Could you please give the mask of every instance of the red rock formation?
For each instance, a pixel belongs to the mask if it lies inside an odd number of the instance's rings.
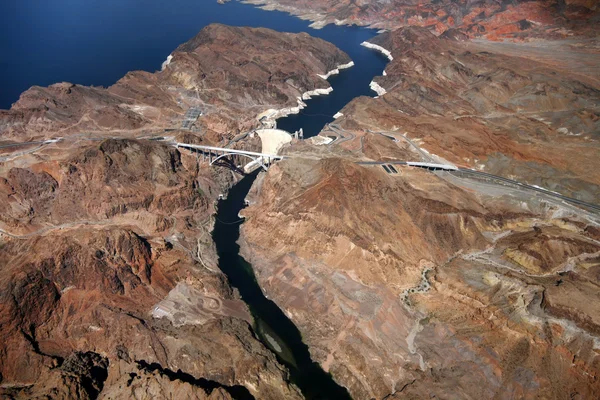
[[[287,311],[304,335],[314,357],[358,398],[559,398],[569,396],[592,399],[598,396],[598,310],[595,305],[600,250],[595,231],[600,222],[595,216],[532,197],[531,193],[450,176],[444,178],[398,166],[399,174],[387,174],[379,167],[362,167],[348,163],[347,159],[446,161],[507,176],[596,202],[598,197],[597,152],[595,106],[598,102],[597,53],[592,41],[559,41],[523,44],[501,44],[463,41],[459,34],[438,38],[426,29],[408,28],[381,35],[372,42],[392,52],[393,60],[375,81],[387,92],[377,98],[362,97],[350,102],[336,121],[350,139],[328,148],[331,159],[312,163],[299,157],[278,164],[257,187],[243,227],[244,253],[252,262],[266,293]],[[318,151],[300,146],[290,149],[292,155]]]
[[[600,82],[597,77],[600,54],[592,42],[580,41],[580,46],[574,47],[574,41],[554,41],[520,44],[458,41],[436,37],[425,28],[406,28],[377,36],[372,42],[390,51],[394,58],[386,68],[386,74],[373,80],[388,93],[376,99],[365,97],[357,98],[342,110],[344,117],[336,122],[357,131],[376,130],[397,132],[415,140],[430,153],[457,165],[480,169],[540,186],[594,203],[600,196],[600,175],[590,172],[600,169],[596,155],[600,150],[596,137],[600,127],[597,106],[600,102]]]
[[[357,166],[353,160],[413,160],[452,163],[528,182],[597,204],[600,193],[598,154],[599,57],[596,35],[597,6],[588,2],[411,2],[324,2],[255,1],[319,22],[355,23],[393,29],[414,24],[376,37],[372,42],[390,51],[393,57],[383,76],[375,78],[381,96],[357,98],[344,108],[333,132],[344,132],[344,139],[326,148],[304,144],[293,146],[287,158],[256,183],[241,240],[244,256],[253,263],[262,288],[298,326],[315,359],[357,398],[596,398],[600,396],[598,278],[600,248],[597,216],[521,189],[397,166],[398,174],[388,174],[378,166]],[[517,43],[497,43],[473,38],[517,41],[535,38],[550,39]]]
[[[526,40],[533,37],[556,38],[567,37],[573,34],[595,36],[599,8],[595,2],[589,0],[575,1],[550,0],[508,1],[484,0],[480,1],[452,0],[426,1],[404,0],[381,1],[369,0],[362,1],[346,0],[342,1],[288,0],[249,0],[250,3],[284,11],[312,20],[317,27],[330,23],[340,23],[366,25],[376,28],[393,29],[406,26],[420,26],[440,34],[450,29],[460,29],[471,37],[481,37],[493,40]]]
[[[216,266],[216,257],[210,238],[212,202],[208,196],[218,191],[217,184],[206,180],[207,171],[198,170],[194,160],[163,144],[123,140],[108,140],[79,150],[49,169],[53,161],[28,169],[12,168],[5,179],[2,191],[2,234],[0,301],[0,393],[19,398],[48,396],[94,398],[101,392],[103,396],[178,396],[200,398],[227,398],[241,390],[259,397],[278,398],[299,395],[286,382],[287,374],[267,349],[257,341],[250,329],[250,317],[245,305],[231,290]],[[166,298],[175,298],[175,303],[161,303]],[[178,299],[179,293],[185,293],[186,303]]]
[[[217,256],[211,238],[215,198],[232,184],[232,174],[199,164],[194,156],[163,143],[129,138],[163,133],[165,127],[179,127],[187,107],[202,107],[204,114],[197,123],[203,126],[202,136],[193,131],[174,132],[189,143],[216,142],[260,123],[255,116],[269,108],[294,107],[301,92],[329,85],[319,76],[350,59],[331,44],[304,34],[283,34],[265,29],[233,28],[213,24],[178,49],[161,73],[132,72],[108,89],[61,84],[27,90],[9,111],[0,111],[0,137],[7,141],[23,141],[29,138],[64,137],[54,144],[29,144],[4,150],[0,162],[0,397],[17,398],[222,398],[300,398],[299,390],[288,382],[288,372],[256,337],[248,309],[217,267]],[[238,146],[256,147],[256,139],[249,139]]]

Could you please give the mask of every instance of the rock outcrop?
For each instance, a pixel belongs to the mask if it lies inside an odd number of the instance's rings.
[[[600,55],[594,41],[574,40],[542,41],[522,44],[475,41],[464,42],[437,37],[424,28],[410,27],[379,35],[371,42],[390,51],[393,59],[386,67],[384,76],[378,76],[373,80],[387,92],[377,98],[360,97],[354,100],[342,110],[343,116],[335,123],[357,132],[387,131],[406,136],[429,153],[417,156],[424,161],[437,159],[536,185],[593,203],[600,199],[600,175],[595,173],[600,167],[597,155],[600,151],[599,131],[600,82],[597,77]]]
[[[298,326],[315,359],[357,398],[598,398],[599,345],[597,296],[600,247],[598,239],[599,216],[517,187],[396,165],[389,173],[377,165],[359,166],[356,161],[414,161],[454,164],[538,185],[597,205],[600,194],[598,147],[599,62],[596,38],[561,38],[550,33],[545,26],[525,27],[548,39],[523,43],[468,40],[473,31],[449,30],[439,37],[424,27],[405,27],[375,37],[369,46],[391,59],[383,75],[373,79],[379,97],[359,97],[347,105],[323,136],[337,135],[338,139],[327,147],[298,144],[289,149],[290,158],[277,165],[255,185],[241,241],[244,256],[254,265],[261,286]],[[533,7],[540,2],[517,3],[514,7]],[[337,14],[329,9],[327,19]]]
[[[12,397],[95,398],[170,396],[196,398],[269,398],[298,397],[297,390],[287,384],[287,372],[253,334],[248,308],[231,289],[217,266],[215,250],[210,238],[214,198],[220,190],[205,168],[198,169],[194,158],[166,145],[154,142],[110,139],[84,148],[58,162],[50,161],[27,168],[12,168],[3,179],[1,273],[0,283],[1,393]]]
[[[391,61],[371,85],[379,96],[357,98],[340,111],[331,132],[341,138],[324,146],[296,142],[285,151],[290,155],[256,180],[239,243],[266,295],[280,306],[299,329],[314,359],[356,398],[600,398],[600,311],[599,307],[600,221],[597,215],[517,187],[403,166],[386,171],[378,165],[358,165],[357,161],[421,161],[450,163],[528,182],[595,204],[600,196],[598,145],[600,92],[596,5],[589,1],[468,2],[338,1],[254,1],[320,22],[353,23],[397,30],[375,37],[369,47],[383,52]],[[234,182],[230,173],[199,164],[194,155],[158,140],[170,135],[188,142],[254,147],[258,140],[235,135],[260,126],[258,118],[289,113],[307,94],[331,90],[322,76],[351,60],[335,46],[307,35],[211,25],[172,53],[158,73],[132,72],[108,89],[62,83],[26,91],[10,110],[0,112],[0,139],[10,142],[61,137],[65,140],[3,149],[0,158],[0,396],[15,398],[302,398],[285,368],[253,332],[251,313],[217,267],[217,255],[211,237],[215,199]],[[189,109],[203,113],[179,130]],[[550,39],[515,44],[530,37]],[[513,40],[492,42],[473,38]]]

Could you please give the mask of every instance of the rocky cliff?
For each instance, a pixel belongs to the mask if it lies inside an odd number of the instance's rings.
[[[298,144],[289,149],[290,158],[271,169],[264,179],[256,183],[243,227],[242,249],[255,268],[261,285],[299,327],[315,359],[357,398],[595,398],[599,395],[597,290],[600,247],[598,215],[513,185],[396,165],[396,173],[357,162],[415,161],[454,164],[536,185],[595,204],[600,199],[598,106],[600,102],[598,42],[588,20],[564,30],[556,29],[556,14],[596,12],[593,4],[547,4],[541,13],[554,16],[544,23],[522,24],[515,31],[491,25],[515,11],[539,7],[543,2],[498,3],[487,12],[452,1],[460,30],[438,25],[445,12],[406,20],[388,15],[409,15],[416,9],[449,9],[449,2],[401,6],[394,3],[305,3],[305,9],[329,8],[319,17],[307,12],[303,16],[316,20],[371,24],[366,15],[377,5],[372,25],[393,28],[409,25],[377,36],[367,45],[387,56],[391,61],[371,85],[377,96],[355,98],[320,135],[337,138],[327,145]],[[477,30],[467,19],[468,12],[480,13]],[[526,34],[546,39],[516,43]],[[512,39],[502,43],[469,37]]]
[[[151,142],[110,139],[67,155],[64,160],[40,162],[27,168],[12,167],[2,180],[2,231],[0,320],[2,393],[11,397],[94,398],[134,397],[247,398],[251,396],[277,398],[298,395],[288,384],[286,371],[255,337],[250,327],[251,319],[246,306],[230,288],[216,265],[216,256],[210,237],[214,198],[221,188],[196,166],[195,159],[165,145]]]
[[[455,164],[513,178],[591,202],[600,198],[600,175],[594,172],[598,169],[599,131],[600,82],[597,78],[600,55],[595,40],[574,39],[517,44],[482,41],[460,41],[435,36],[424,28],[403,28],[396,31],[382,34],[373,39],[373,43],[390,51],[393,60],[386,66],[385,75],[373,79],[385,93],[375,99],[364,97],[355,99],[341,111],[345,115],[338,123],[356,131],[386,131],[406,136],[429,153],[418,155],[422,159],[442,159]]]
[[[537,185],[595,204],[600,197],[598,127],[599,84],[598,77],[597,6],[589,2],[363,2],[290,2],[278,0],[255,2],[322,23],[358,24],[391,29],[366,44],[391,59],[384,72],[371,83],[377,98],[363,97],[353,100],[321,135],[338,137],[331,145],[294,145],[289,151],[290,158],[274,167],[254,188],[241,241],[244,256],[253,263],[262,287],[299,327],[315,359],[357,398],[507,398],[595,398],[599,396],[598,275],[600,247],[598,215],[522,188],[485,180],[471,180],[460,174],[437,173],[396,165],[393,173],[377,165],[356,165],[356,161],[417,161],[454,164]]]
[[[375,37],[371,46],[389,55],[390,63],[372,85],[379,96],[354,99],[325,135],[338,135],[335,142],[320,147],[307,141],[286,150],[289,157],[256,179],[240,243],[265,293],[281,307],[300,330],[312,357],[356,398],[568,398],[600,398],[598,275],[600,264],[600,218],[595,214],[516,186],[396,165],[396,172],[356,162],[401,160],[451,163],[517,179],[593,203],[600,197],[598,154],[599,55],[595,31],[596,5],[590,1],[468,2],[328,2],[273,0],[267,4],[322,22],[355,23],[398,29]],[[173,52],[159,73],[132,72],[106,90],[63,83],[25,92],[11,110],[0,112],[0,139],[13,144],[33,138],[63,137],[63,141],[2,148],[0,165],[0,395],[12,398],[300,398],[285,369],[256,337],[248,309],[219,270],[210,233],[215,200],[233,181],[231,174],[199,165],[192,154],[144,137],[171,135],[196,143],[219,143],[257,125],[265,111],[295,108],[302,93],[329,86],[320,75],[350,61],[345,54],[326,42],[306,36],[212,25]],[[190,107],[204,112],[190,130],[178,130]],[[512,39],[504,44],[467,38]],[[514,43],[534,36],[551,40]],[[257,146],[250,139],[235,146]]]

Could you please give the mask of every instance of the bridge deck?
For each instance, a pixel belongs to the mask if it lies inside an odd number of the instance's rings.
[[[283,159],[285,156],[263,153],[249,151],[227,148],[208,146],[196,145],[183,143],[179,143],[179,142],[174,144],[177,147],[189,148],[203,151],[207,152],[211,152],[221,154],[241,154],[272,159]]]

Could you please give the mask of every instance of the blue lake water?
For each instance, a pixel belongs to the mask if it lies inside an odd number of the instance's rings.
[[[0,2],[0,109],[8,109],[21,93],[33,85],[45,86],[63,81],[86,85],[109,86],[131,70],[157,71],[172,50],[192,37],[205,26],[215,22],[237,26],[260,26],[287,32],[305,32],[331,42],[346,52],[355,61],[355,66],[330,79],[334,92],[327,96],[318,97],[308,102],[308,106],[301,115],[278,120],[278,127],[291,131],[303,127],[306,138],[318,133],[324,124],[332,120],[332,116],[353,98],[362,95],[375,95],[368,86],[373,77],[382,73],[388,59],[377,53],[359,45],[377,34],[374,30],[354,27],[328,26],[319,30],[309,28],[309,23],[284,13],[267,11],[233,1],[222,5],[213,0],[174,0],[168,1],[144,0],[20,0]]]

